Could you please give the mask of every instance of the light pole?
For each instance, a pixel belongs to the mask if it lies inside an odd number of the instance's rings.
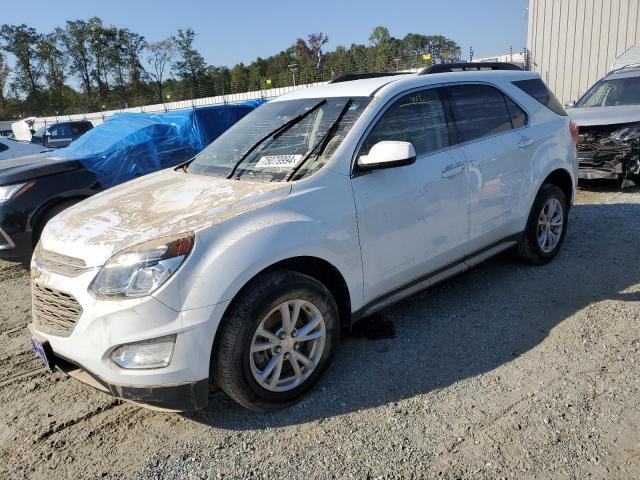
[[[296,86],[295,73],[297,70],[298,66],[296,63],[292,63],[288,65],[288,67],[292,74],[293,82],[293,87],[295,87]]]

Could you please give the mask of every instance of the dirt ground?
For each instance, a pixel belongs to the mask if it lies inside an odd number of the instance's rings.
[[[233,477],[270,478],[510,478],[619,479],[640,478],[640,188],[619,191],[607,186],[592,185],[579,193],[563,250],[555,261],[544,267],[525,266],[508,252],[467,273],[388,309],[343,340],[333,366],[318,387],[294,408],[262,416],[239,408],[219,393],[212,396],[208,409],[191,415],[159,413],[113,399],[59,373],[46,372],[32,352],[25,328],[30,319],[29,278],[22,268],[0,262],[0,478],[108,478],[191,479]]]

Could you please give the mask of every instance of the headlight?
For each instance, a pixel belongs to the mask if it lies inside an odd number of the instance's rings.
[[[25,192],[31,188],[35,184],[34,180],[30,182],[2,186],[0,186],[0,203],[3,203]]]
[[[626,142],[635,140],[640,139],[640,126],[633,126],[631,127],[625,127],[617,130],[613,132],[609,137],[614,140]]]
[[[148,295],[161,286],[180,266],[191,252],[194,242],[194,233],[160,238],[131,247],[120,252],[107,261],[94,280],[90,288],[95,297],[108,298],[125,298],[140,297]]]

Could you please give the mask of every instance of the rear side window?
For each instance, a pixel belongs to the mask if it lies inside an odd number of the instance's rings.
[[[566,112],[555,96],[547,87],[541,79],[538,78],[534,79],[523,80],[511,82],[517,87],[558,115],[567,116]]]
[[[90,124],[86,123],[78,123],[80,124],[76,124],[77,132],[81,134],[86,132],[92,128]],[[74,133],[76,133],[76,130],[74,130]]]
[[[382,115],[365,140],[360,151],[360,155],[366,155],[375,144],[381,141],[404,141],[413,143],[417,156],[423,154],[439,150],[449,146],[448,128],[445,113],[438,89],[427,89],[402,96],[391,105]]]
[[[505,96],[505,100],[511,117],[512,125],[513,129],[521,128],[527,124],[527,116],[525,112],[509,98]]]
[[[67,138],[71,137],[71,131],[68,125],[59,125],[52,127],[49,131],[51,139],[58,139]]]
[[[497,134],[512,129],[511,115],[507,107],[504,95],[498,89],[485,85],[461,85],[446,88],[449,101],[451,114],[453,121],[452,143],[459,143]]]

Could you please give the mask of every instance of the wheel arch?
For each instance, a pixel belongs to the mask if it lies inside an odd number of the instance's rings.
[[[290,270],[310,276],[321,283],[329,290],[337,304],[341,326],[349,326],[351,321],[351,299],[348,285],[343,275],[338,268],[325,259],[313,256],[295,256],[278,261],[264,268],[247,280],[233,298],[225,310],[225,315],[233,303],[240,297],[247,286],[256,278],[265,273],[280,270]]]
[[[574,187],[573,180],[571,175],[566,169],[562,168],[558,168],[547,175],[540,186],[540,188],[543,184],[548,183],[553,184],[559,187],[563,192],[567,200],[567,204],[570,206],[574,199]]]

